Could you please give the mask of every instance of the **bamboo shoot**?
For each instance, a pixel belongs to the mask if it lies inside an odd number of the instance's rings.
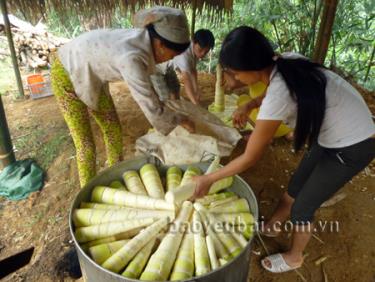
[[[151,198],[162,199],[164,198],[164,191],[160,176],[156,167],[152,164],[145,164],[140,170],[140,175],[148,194]]]

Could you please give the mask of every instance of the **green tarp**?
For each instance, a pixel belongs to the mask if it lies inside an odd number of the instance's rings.
[[[0,196],[3,196],[11,200],[20,200],[26,198],[29,194],[42,188],[44,181],[44,172],[34,161],[30,159],[25,159],[27,160],[17,161],[7,166],[0,174]]]

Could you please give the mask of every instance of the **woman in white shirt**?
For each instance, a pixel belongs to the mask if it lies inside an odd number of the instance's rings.
[[[75,145],[80,183],[82,187],[96,174],[95,163],[95,145],[90,125],[89,114],[93,116],[102,131],[105,143],[109,166],[122,159],[122,135],[119,120],[117,116],[114,104],[109,92],[109,81],[126,80],[132,96],[138,104],[152,125],[159,131],[166,134],[179,124],[192,131],[194,126],[187,117],[174,113],[163,105],[155,93],[151,83],[150,77],[155,71],[155,64],[167,61],[180,54],[188,48],[190,43],[188,22],[185,14],[180,10],[167,7],[157,7],[141,11],[135,15],[135,26],[139,28],[110,30],[108,29],[96,30],[83,34],[61,47],[51,69],[52,88],[69,129]]]
[[[220,56],[220,63],[226,71],[243,84],[251,85],[261,81],[268,86],[265,96],[256,99],[235,114],[234,120],[237,125],[241,125],[251,109],[260,105],[260,111],[258,115],[254,132],[250,136],[244,153],[216,172],[211,174],[194,178],[197,183],[195,198],[205,195],[212,183],[222,178],[240,173],[255,165],[262,155],[278,127],[283,121],[295,129],[294,148],[299,151],[307,142],[308,150],[290,181],[289,185],[273,215],[260,231],[267,236],[278,236],[281,224],[289,218],[294,226],[291,248],[286,252],[272,255],[262,259],[262,266],[272,272],[284,272],[300,267],[303,262],[303,252],[311,236],[314,214],[321,204],[335,194],[340,188],[369,164],[375,156],[375,126],[368,108],[360,94],[347,82],[336,74],[315,63],[309,61],[300,55],[288,54],[277,56],[266,37],[255,29],[244,26],[235,29],[228,34],[222,45]]]

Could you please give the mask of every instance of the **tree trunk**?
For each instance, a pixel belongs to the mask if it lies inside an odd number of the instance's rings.
[[[196,13],[197,5],[197,0],[193,0],[192,7],[192,12],[191,29],[191,38],[193,38],[195,30]]]
[[[326,57],[327,52],[332,32],[332,29],[339,0],[324,0],[324,6],[320,24],[319,31],[314,50],[313,61],[318,63],[323,64]]]

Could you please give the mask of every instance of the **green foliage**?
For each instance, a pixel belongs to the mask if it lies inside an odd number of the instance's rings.
[[[217,25],[206,21],[208,17],[205,13],[196,16],[196,30],[202,28],[208,28],[215,34],[216,44],[209,61],[209,56],[199,64],[198,68],[203,71],[214,70],[218,59],[221,43],[228,32],[237,26],[246,25],[255,27],[266,35],[274,44],[278,52],[292,51],[300,53],[308,57],[312,57],[316,37],[318,33],[323,0],[235,0],[234,9],[232,16],[226,16],[223,22]],[[341,69],[360,83],[371,89],[375,89],[375,80],[370,78],[375,77],[375,67],[371,69],[365,84],[365,77],[370,61],[370,57],[375,44],[374,40],[375,36],[375,2],[371,0],[340,0],[337,12],[331,40],[325,64],[327,66],[333,65]],[[69,37],[73,37],[85,31],[83,27],[88,18],[73,15],[61,24],[56,14],[52,10],[47,16],[49,26],[55,33]],[[132,26],[129,17],[123,17],[117,11],[111,20],[113,28],[127,28]],[[187,15],[191,19],[191,10],[186,10]]]

